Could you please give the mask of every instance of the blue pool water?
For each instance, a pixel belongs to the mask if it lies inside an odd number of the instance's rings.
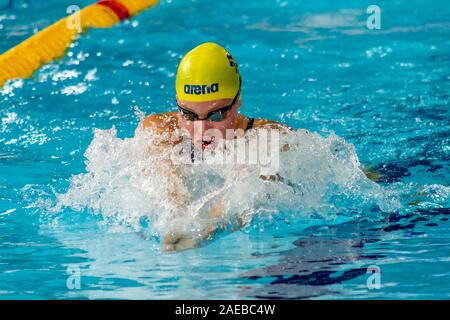
[[[10,81],[0,92],[0,299],[130,298],[135,299],[291,298],[448,299],[450,294],[450,122],[449,102],[450,82],[450,7],[447,0],[377,1],[381,9],[381,30],[366,29],[367,8],[373,1],[304,1],[276,0],[219,2],[167,0],[131,20],[109,29],[93,30],[80,37],[63,59],[44,67],[31,79]],[[243,113],[255,117],[270,118],[317,134],[314,144],[299,132],[295,137],[304,148],[282,163],[283,169],[312,188],[308,196],[286,200],[274,185],[270,202],[260,195],[257,182],[243,192],[247,205],[255,207],[249,223],[241,232],[224,232],[201,248],[175,253],[160,252],[158,236],[142,237],[143,229],[154,230],[145,217],[159,203],[154,189],[131,188],[126,173],[134,171],[132,137],[139,120],[136,109],[147,114],[174,110],[174,76],[181,56],[203,41],[215,41],[227,47],[238,61],[243,80]],[[0,1],[0,53],[5,51],[61,17],[74,0],[16,1],[12,8],[6,8],[7,1]],[[345,180],[357,173],[352,145],[361,163],[383,174],[377,186],[368,179]],[[324,148],[337,143],[345,150],[349,166],[337,162]],[[381,271],[381,289],[372,289],[367,286],[369,265]],[[322,190],[328,196],[318,199],[311,196]],[[76,1],[83,8],[90,0]],[[95,130],[107,130],[115,126],[116,133]]]

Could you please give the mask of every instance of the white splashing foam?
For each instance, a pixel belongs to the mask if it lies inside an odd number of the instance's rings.
[[[341,213],[347,214],[362,213],[365,209],[376,207],[384,211],[393,211],[400,205],[395,198],[388,195],[382,187],[367,178],[362,171],[353,146],[334,134],[326,138],[303,130],[297,130],[286,136],[281,137],[281,142],[289,144],[290,150],[280,153],[279,175],[283,177],[284,181],[265,181],[260,178],[260,168],[255,165],[226,165],[194,164],[174,166],[167,160],[171,153],[171,147],[154,146],[159,138],[150,132],[144,132],[133,138],[119,139],[114,128],[110,130],[96,130],[93,140],[85,154],[87,172],[72,177],[70,188],[66,193],[57,195],[57,205],[54,209],[59,211],[66,207],[79,211],[87,209],[114,224],[125,224],[136,230],[142,230],[142,218],[148,220],[153,232],[160,233],[175,230],[194,231],[203,228],[214,205],[223,200],[223,216],[227,217],[227,221],[239,221],[246,225],[259,216],[283,215],[288,218],[307,218],[313,215],[330,219]],[[256,138],[259,130],[252,130],[247,136],[248,142]],[[177,193],[176,202],[168,193]],[[204,157],[213,157],[212,153]]]

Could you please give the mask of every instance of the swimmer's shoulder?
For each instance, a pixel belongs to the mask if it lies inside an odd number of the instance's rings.
[[[294,131],[294,129],[285,124],[276,121],[265,119],[255,118],[253,124],[253,128],[267,128],[273,130],[279,130],[277,131],[281,133],[281,135],[286,135],[293,131]],[[290,149],[289,144],[285,143],[282,147],[282,152],[286,152]]]
[[[285,124],[276,121],[265,119],[259,118],[255,118],[253,124],[253,128],[264,128],[275,129],[283,131],[292,131],[293,129]]]
[[[165,112],[167,113],[153,114],[149,115],[143,118],[138,126],[137,130],[145,130],[149,129],[154,130],[159,133],[166,132],[171,132],[178,128],[177,113],[175,112]]]

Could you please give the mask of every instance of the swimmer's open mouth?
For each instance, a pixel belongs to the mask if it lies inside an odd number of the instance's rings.
[[[201,140],[201,145],[203,149],[204,149],[213,143],[215,139],[214,138],[213,136],[210,140]]]

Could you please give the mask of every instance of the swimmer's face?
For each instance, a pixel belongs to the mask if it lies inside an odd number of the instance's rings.
[[[189,134],[194,145],[203,149],[226,137],[226,133],[227,129],[236,129],[238,110],[241,104],[240,100],[238,100],[231,106],[233,99],[222,99],[209,102],[192,102],[180,100],[177,100],[178,106],[183,110],[179,110],[178,115],[178,121],[181,128],[189,132]],[[230,105],[231,109],[227,110],[227,109]],[[216,111],[223,111],[221,112],[213,113]],[[211,119],[207,119],[209,115]],[[221,120],[219,121],[212,121],[214,120]]]

